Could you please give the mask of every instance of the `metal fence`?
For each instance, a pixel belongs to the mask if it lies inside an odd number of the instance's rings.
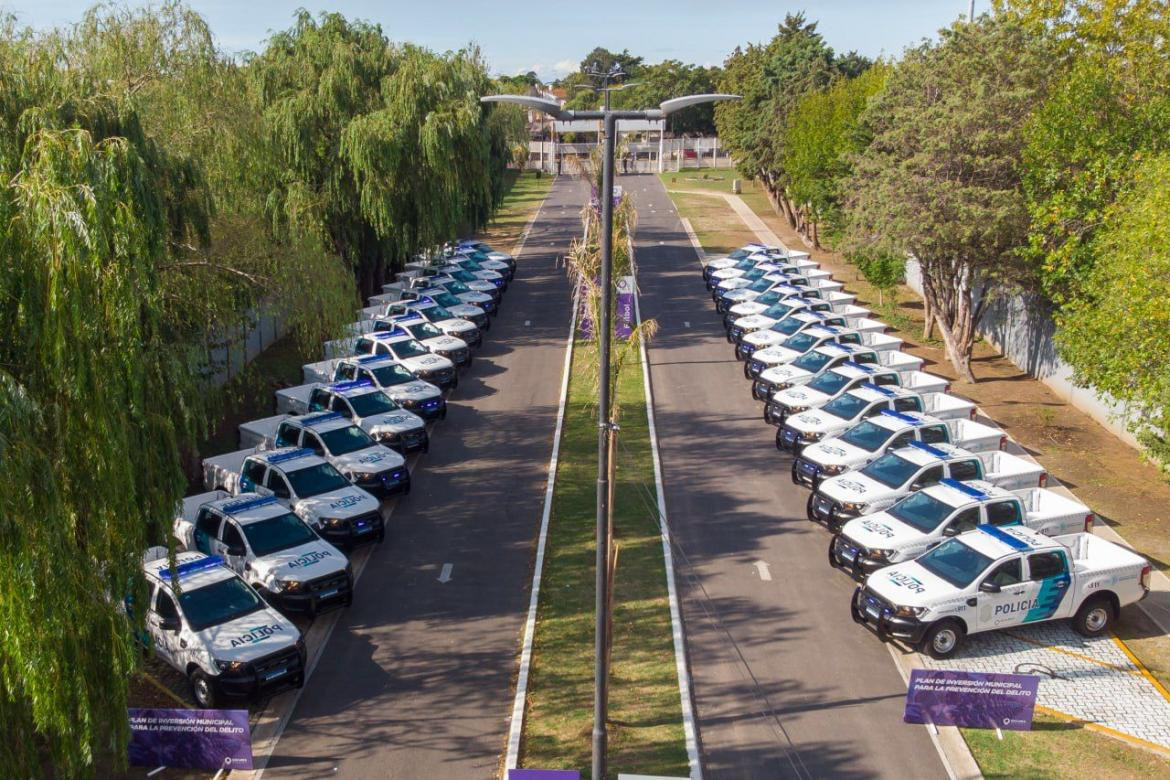
[[[694,138],[669,138],[662,141],[631,141],[625,144],[626,154],[618,162],[618,170],[624,172],[653,172],[734,167],[734,162],[715,136]],[[586,160],[596,146],[596,142],[568,142],[532,141],[529,145],[529,155],[526,167],[530,170],[542,170],[549,173],[568,172],[574,168],[569,159]]]

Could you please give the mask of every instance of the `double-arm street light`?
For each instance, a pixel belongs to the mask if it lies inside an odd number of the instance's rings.
[[[631,110],[609,108],[609,80],[621,74],[618,69],[602,74],[605,105],[603,110],[573,110],[563,108],[557,101],[539,97],[518,95],[494,95],[482,97],[481,102],[511,103],[542,112],[558,120],[602,120],[604,124],[604,147],[602,186],[599,195],[602,212],[600,287],[601,293],[599,320],[597,330],[599,361],[599,415],[596,533],[596,598],[594,723],[592,735],[592,780],[604,780],[606,771],[607,719],[608,576],[609,546],[608,518],[609,512],[609,441],[613,428],[610,412],[610,325],[613,215],[613,185],[616,127],[618,120],[659,120],[678,110],[702,104],[739,99],[735,94],[699,94],[676,98],[662,102],[657,109]]]

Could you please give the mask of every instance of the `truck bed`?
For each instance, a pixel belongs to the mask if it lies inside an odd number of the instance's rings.
[[[328,341],[324,343],[324,354],[327,359],[332,359],[346,357],[352,355],[356,346],[357,336]],[[371,326],[369,330],[372,330],[374,321],[369,320]]]
[[[307,414],[310,394],[321,383],[314,382],[282,389],[275,391],[276,401],[275,407],[278,414]]]
[[[874,313],[867,308],[851,304],[844,304],[846,305],[835,306],[832,313],[838,316],[857,319],[869,318]]]
[[[1029,527],[1051,536],[1086,530],[1086,525],[1092,514],[1091,510],[1080,502],[1045,488],[1032,488],[1024,490],[1013,491],[1021,500],[1027,514]]]
[[[867,317],[846,317],[847,328],[858,331],[862,333],[885,333],[890,327],[885,323],[878,320]]]
[[[823,299],[834,307],[834,311],[837,307],[841,307],[854,304],[856,300],[856,295],[852,293],[847,293],[835,290],[831,290],[824,293]]]
[[[1000,449],[1005,437],[1001,429],[971,420],[967,418],[960,418],[947,421],[953,444],[974,453],[987,452]]]
[[[945,392],[950,381],[942,377],[918,370],[904,372],[900,372],[901,383],[902,387],[924,393]]]
[[[940,392],[923,394],[923,413],[944,420],[958,419],[963,418],[970,419],[976,408],[974,402],[958,396]]]
[[[1131,550],[1090,533],[1078,533],[1053,537],[1053,539],[1070,550],[1075,570],[1078,574],[1095,574],[1114,569],[1123,570],[1133,567],[1139,570],[1149,562]]]
[[[250,421],[240,424],[238,430],[239,445],[243,447],[260,448],[270,437],[274,437],[279,424],[288,418],[289,414],[279,414],[273,416]]]
[[[881,366],[902,372],[920,370],[924,364],[924,359],[920,357],[903,352],[899,350],[884,350],[877,353]]]
[[[183,498],[181,504],[181,518],[188,522],[193,522],[197,511],[203,504],[224,498],[228,498],[232,495],[222,490],[215,490],[190,496]]]
[[[902,338],[881,332],[868,332],[862,334],[861,340],[861,344],[878,352],[899,350],[904,343]]]
[[[320,383],[329,383],[333,381],[333,373],[337,363],[337,359],[330,359],[302,365],[303,381],[309,383],[319,382]]]
[[[253,447],[210,457],[205,459],[202,463],[205,489],[214,490],[225,484],[225,478],[231,474],[238,474],[246,457],[256,451]]]
[[[358,313],[361,319],[366,320],[372,320],[382,314],[384,310],[384,304],[382,305],[376,305],[368,306],[358,310]]]
[[[1009,490],[1019,490],[1029,487],[1041,486],[1042,480],[1046,480],[1046,470],[1039,464],[1034,461],[1009,453],[998,450],[978,454],[985,466],[985,480]]]

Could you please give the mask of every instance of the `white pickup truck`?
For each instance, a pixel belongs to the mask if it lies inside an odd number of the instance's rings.
[[[703,277],[706,282],[715,271],[732,266],[746,259],[750,259],[754,262],[783,262],[803,267],[818,268],[819,264],[809,259],[809,253],[801,251],[792,251],[777,247],[760,244],[749,244],[726,255],[713,256],[706,259],[703,264]]]
[[[154,652],[189,680],[193,697],[200,707],[214,710],[228,697],[254,697],[303,686],[306,662],[305,642],[293,623],[267,604],[245,581],[224,565],[223,560],[197,552],[177,553],[175,569],[171,570],[166,547],[152,547],[142,556],[147,592],[145,631]]]
[[[943,660],[956,654],[969,634],[1070,617],[1075,631],[1090,638],[1105,633],[1124,607],[1142,600],[1150,590],[1151,565],[1136,553],[1086,532],[1050,538],[1022,527],[981,526],[975,530],[947,540],[912,561],[887,567],[869,577],[853,594],[850,611],[855,621],[874,630],[883,640],[897,639]]]
[[[749,360],[745,365],[745,378],[752,379],[751,392],[753,398],[766,402],[776,393],[788,388],[805,384],[818,374],[847,361],[906,373],[920,370],[925,361],[921,358],[896,350],[880,350],[850,344],[826,343],[788,364],[765,368],[762,364]]]
[[[748,333],[772,327],[777,323],[799,312],[815,313],[829,317],[842,317],[847,316],[833,311],[831,304],[818,298],[807,298],[798,294],[785,296],[765,306],[752,303],[737,304],[736,308],[755,307],[759,310],[733,317],[729,314],[723,319],[729,343],[737,343]],[[779,295],[770,292],[766,295],[770,298]]]
[[[235,495],[252,492],[265,496],[272,495],[289,507],[325,539],[340,547],[368,541],[382,541],[386,535],[378,499],[365,490],[352,484],[332,465],[308,449],[287,448],[270,451],[243,450],[205,459],[203,465],[205,487],[209,490],[221,490]]]
[[[347,416],[337,412],[321,411],[299,416],[278,415],[240,424],[240,447],[252,446],[262,450],[298,447],[309,449],[332,465],[354,484],[379,498],[410,493],[411,476],[403,454],[380,443]]]
[[[948,379],[920,371],[904,372],[867,365],[846,362],[834,368],[816,375],[809,382],[774,393],[765,406],[764,420],[770,424],[781,426],[789,416],[821,407],[848,391],[868,382],[881,387],[899,387],[923,394],[948,391],[950,386]]]
[[[972,453],[949,444],[930,445],[915,441],[903,447],[889,451],[860,470],[824,479],[808,498],[807,515],[810,520],[823,523],[836,533],[848,519],[884,510],[906,495],[947,478],[958,481],[983,480],[1005,489],[1014,490],[1046,486],[1047,472],[1035,461],[998,450],[980,453]]]
[[[850,329],[828,328],[810,328],[786,339],[780,344],[755,351],[744,365],[745,378],[753,380],[763,375],[770,369],[790,364],[802,355],[823,344],[833,343],[866,347],[879,352],[899,352],[903,343],[903,338],[884,333],[873,332],[861,333]]]
[[[454,362],[450,359],[431,352],[405,330],[397,327],[388,331],[377,331],[358,338],[354,344],[354,352],[359,356],[380,356],[392,358],[412,373],[417,379],[428,382],[445,391],[457,388],[459,379]]]
[[[326,384],[337,381],[349,381],[368,380],[376,387],[386,392],[399,405],[428,421],[446,417],[446,402],[440,389],[431,383],[416,379],[412,373],[392,358],[380,356],[367,356],[308,364],[303,367],[304,382]]]
[[[967,399],[945,393],[920,393],[896,387],[884,387],[868,384],[852,390],[820,408],[791,416],[776,432],[777,449],[793,451],[798,456],[805,446],[843,433],[865,418],[879,414],[884,409],[903,412],[921,412],[944,420],[964,417],[973,418],[976,412],[975,404]]]
[[[299,415],[311,412],[332,411],[344,415],[381,443],[405,455],[415,452],[427,452],[429,448],[429,435],[422,417],[402,407],[384,391],[375,386],[368,378],[331,384],[312,383],[276,391],[276,402],[280,420],[285,415]],[[243,432],[241,428],[241,446],[246,446]]]
[[[843,284],[836,282],[822,281],[818,283],[804,284],[804,277],[786,277],[774,273],[752,284],[743,286],[742,280],[732,280],[726,283],[730,289],[717,288],[713,297],[717,313],[726,313],[734,307],[762,299],[775,293],[782,299],[788,297],[803,297],[821,300],[835,310],[840,307],[855,304],[856,295],[842,291]],[[741,286],[733,286],[733,282],[741,282]]]
[[[391,304],[416,301],[434,303],[442,307],[456,317],[469,320],[482,331],[490,330],[491,319],[487,310],[480,306],[467,303],[448,291],[441,289],[393,289],[369,298],[369,305],[387,307]]]
[[[444,333],[461,339],[474,349],[482,346],[482,333],[472,321],[455,316],[444,308],[435,303],[420,299],[416,301],[404,301],[387,304],[374,314],[372,318],[387,323],[397,316],[415,314],[435,326]],[[375,329],[385,326],[376,325]]]
[[[1014,492],[980,481],[961,482],[945,479],[903,498],[885,510],[848,521],[831,541],[829,547],[829,563],[857,577],[864,577],[883,567],[913,559],[945,539],[975,529],[978,525],[1006,526],[1021,525],[1049,537],[1092,531],[1094,516],[1086,505],[1045,488],[1030,488]]]
[[[823,479],[861,468],[892,449],[907,446],[912,440],[927,444],[951,444],[970,452],[985,452],[1004,448],[1008,437],[1002,430],[965,418],[943,420],[920,413],[883,410],[880,414],[866,418],[839,436],[817,442],[805,447],[792,464],[792,482],[815,490]]]
[[[812,310],[823,311],[850,317],[868,317],[872,312],[853,303],[836,303],[814,293],[806,299],[798,291],[795,295],[789,290],[780,287],[769,291],[750,301],[735,303],[723,314],[723,327],[730,332],[743,318],[763,313],[774,319],[781,319],[792,312],[791,307],[796,301],[803,300]],[[782,308],[774,312],[769,310],[781,303]]]
[[[249,493],[234,497],[222,490],[184,498],[180,515],[174,520],[173,533],[184,549],[219,556],[269,603],[284,612],[299,612],[314,615],[326,607],[352,604],[352,570],[345,555],[332,545],[324,541],[301,519],[271,496],[265,497]]]

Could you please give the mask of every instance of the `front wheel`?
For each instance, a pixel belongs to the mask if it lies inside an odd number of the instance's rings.
[[[953,657],[961,646],[965,637],[965,631],[961,624],[952,620],[944,620],[931,627],[922,641],[922,647],[932,658],[943,660]]]
[[[751,380],[752,376],[750,370],[750,363],[745,360],[743,367],[743,371],[745,379]]]
[[[215,709],[218,703],[218,698],[211,678],[199,669],[193,669],[189,676],[189,680],[194,698],[202,709]]]
[[[1106,632],[1112,623],[1114,615],[1112,604],[1107,596],[1099,595],[1086,600],[1077,611],[1073,619],[1073,627],[1076,632],[1087,637],[1096,637]]]

